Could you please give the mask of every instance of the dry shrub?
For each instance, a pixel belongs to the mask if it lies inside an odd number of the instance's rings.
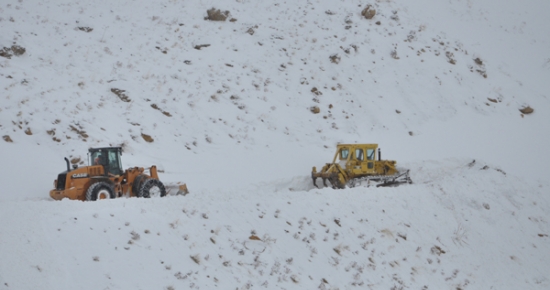
[[[16,55],[14,56],[19,56],[25,53],[26,51],[26,49],[16,44],[15,44],[10,47],[4,47],[1,49],[0,50],[0,56],[10,59],[11,59],[11,56]]]
[[[252,235],[248,238],[251,240],[261,240],[258,236],[254,235]]]
[[[474,61],[477,65],[481,66],[483,65],[483,61],[478,57],[479,58],[474,59]]]
[[[11,50],[15,56],[18,56],[24,54],[26,51],[26,49],[18,45],[14,44],[13,46],[12,44]]]
[[[155,48],[161,51],[163,54],[167,54],[168,48],[166,48],[162,49],[161,47],[157,46]]]
[[[477,70],[477,72],[485,78],[487,78],[487,74],[485,70]]]
[[[194,47],[195,49],[200,50],[203,48],[208,47],[211,45],[209,44],[203,44],[201,45],[195,45]]]
[[[200,265],[200,257],[198,253],[197,255],[191,256],[190,257],[194,262]]]
[[[13,141],[10,137],[9,135],[5,135],[2,137],[4,141],[11,143],[13,142]]]
[[[32,135],[32,132],[30,128],[28,128],[25,130],[25,134],[28,135]]]
[[[396,50],[392,50],[390,53],[390,56],[395,59],[398,60],[396,59],[400,59],[400,57],[398,55]]]
[[[455,63],[456,65],[456,59],[454,58],[454,54],[452,52],[448,51],[446,51],[446,54],[445,52],[447,59],[448,57],[448,62],[454,65]]]
[[[144,140],[149,143],[155,142],[154,141],[154,139],[149,135],[142,133],[141,135]]]
[[[475,70],[477,72],[485,78],[487,78],[487,75],[485,67],[482,60],[479,57],[474,59],[474,63],[478,66],[480,67],[476,69]],[[474,67],[470,67],[470,69],[473,73],[474,69]]]
[[[11,53],[11,49],[6,47],[2,47],[4,48],[0,49],[0,56],[3,57],[10,59],[11,59],[12,54]]]
[[[89,32],[93,31],[93,28],[87,27],[78,27],[79,30],[89,33]]]
[[[112,92],[118,96],[122,101],[126,102],[130,102],[132,100],[125,94],[125,90],[123,90],[116,88],[111,88],[111,92]]]
[[[367,19],[371,19],[375,16],[376,12],[376,10],[370,4],[368,5],[367,5],[365,9],[362,10],[361,15],[365,17]]]
[[[131,236],[132,240],[136,240],[136,241],[140,239],[140,236],[137,232],[133,231],[130,233],[132,237]]]
[[[438,256],[442,254],[445,254],[446,252],[438,246],[436,245],[431,248],[431,253],[435,255],[439,255]]]
[[[315,94],[316,95],[322,95],[322,92],[320,91],[315,87],[314,86],[311,90],[311,92]]]
[[[216,21],[226,21],[226,20],[230,13],[229,11],[222,11],[213,7],[212,9],[207,10],[207,17],[205,17],[205,20]]]
[[[293,275],[290,277],[293,282],[297,284],[298,282],[299,284],[299,277],[297,275]]]
[[[338,54],[334,54],[329,57],[329,58],[332,63],[338,64],[340,62],[341,58],[342,57],[338,56]]]

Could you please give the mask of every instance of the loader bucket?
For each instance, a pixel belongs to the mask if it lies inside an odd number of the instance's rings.
[[[187,187],[185,183],[178,182],[176,183],[171,183],[165,184],[165,187],[167,191],[167,195],[187,195],[189,192]]]

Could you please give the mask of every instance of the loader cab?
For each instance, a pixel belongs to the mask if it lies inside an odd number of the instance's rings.
[[[106,147],[102,148],[89,148],[89,164],[93,166],[96,165],[102,165],[108,173],[115,175],[122,175],[124,171],[123,172],[121,161],[121,157],[122,151],[121,147]]]

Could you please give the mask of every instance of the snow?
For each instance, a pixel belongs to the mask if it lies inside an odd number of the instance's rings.
[[[159,1],[83,1],[9,0],[0,3],[0,48],[20,45],[26,53],[0,59],[0,140],[2,189],[0,193],[0,289],[493,289],[550,289],[550,207],[548,174],[550,135],[549,109],[550,37],[547,32],[549,1],[537,0],[503,4],[499,1],[417,1],[413,3],[371,1],[378,13],[371,21],[360,17],[366,1]],[[67,169],[63,158],[80,158],[86,166],[88,147],[122,146],[124,167],[157,165],[161,181],[167,184],[186,182],[191,194],[157,199],[124,198],[91,202],[51,199],[48,194],[58,173]],[[399,168],[409,168],[413,184],[396,187],[314,188],[309,172],[331,160],[337,143],[379,143],[384,159],[396,160]],[[206,10],[214,7],[231,12],[226,22],[206,21]],[[524,115],[518,110],[530,106],[535,112]],[[310,112],[313,105],[321,109],[317,115]],[[154,142],[144,141],[142,134],[150,135]]]

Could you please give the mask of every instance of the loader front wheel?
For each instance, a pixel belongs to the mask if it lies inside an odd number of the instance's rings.
[[[114,189],[113,185],[103,181],[102,181],[91,184],[90,186],[86,192],[86,200],[90,201],[94,201],[100,199],[110,199],[115,198]]]
[[[152,178],[144,181],[139,192],[138,197],[150,198],[153,197],[163,197],[166,195],[166,191],[165,187],[160,180]]]
[[[132,191],[133,195],[140,197],[140,190],[143,184],[143,183],[147,178],[147,176],[142,174],[135,177],[132,186]]]

